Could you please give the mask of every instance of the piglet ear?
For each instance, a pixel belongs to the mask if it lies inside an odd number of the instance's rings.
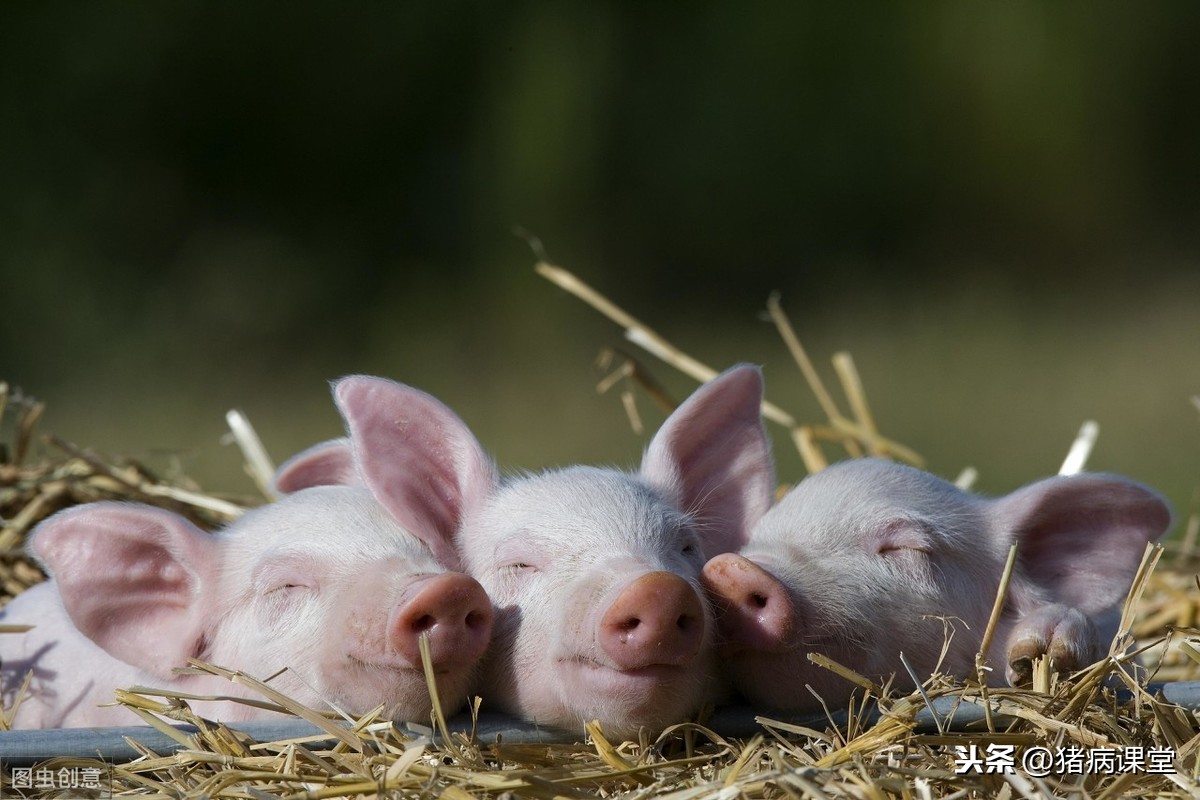
[[[291,457],[277,469],[272,482],[272,489],[281,494],[288,494],[316,486],[349,485],[357,482],[351,443],[348,438],[339,438],[315,445]]]
[[[31,535],[30,550],[55,579],[66,610],[77,629],[117,659],[161,677],[170,678],[172,667],[185,666],[188,658],[200,655],[203,645],[205,612],[202,591],[217,569],[217,541],[180,516],[155,507],[99,501],[61,511],[40,524]]]
[[[1126,596],[1147,544],[1158,539],[1171,524],[1171,511],[1164,499],[1148,488],[1117,475],[1081,474],[1044,479],[992,502],[990,511],[994,526],[1004,539],[1018,543],[1018,561],[1026,575],[1055,601],[1093,614],[1121,603]]]
[[[760,411],[763,395],[762,371],[748,364],[731,368],[697,390],[671,414],[650,443],[642,463],[641,476],[668,492],[684,510],[696,516],[706,556],[736,551],[748,540],[750,529],[769,508],[774,487],[773,465]]]
[[[455,547],[455,536],[464,516],[482,504],[498,484],[493,464],[462,420],[433,396],[396,382],[368,376],[350,376],[335,385],[335,399],[348,425],[359,477],[402,526],[425,543],[444,566],[457,570],[460,562]]]

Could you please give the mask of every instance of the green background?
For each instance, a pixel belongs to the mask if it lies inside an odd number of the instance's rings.
[[[0,15],[0,376],[50,404],[42,427],[84,445],[185,469],[212,490],[248,491],[236,450],[220,443],[226,408],[244,408],[276,459],[340,431],[326,381],[355,371],[386,375],[429,390],[458,411],[507,471],[582,461],[634,465],[646,440],[631,433],[616,394],[597,396],[596,352],[621,342],[619,329],[532,273],[533,255],[512,226],[536,232],[555,259],[693,355],[719,369],[742,359],[765,365],[769,398],[806,422],[822,416],[761,310],[774,290],[829,381],[832,352],[853,352],[882,431],[926,454],[931,470],[952,478],[967,464],[980,469],[979,490],[997,494],[1056,470],[1082,420],[1102,425],[1091,467],[1127,473],[1163,489],[1183,516],[1200,481],[1200,415],[1189,399],[1200,392],[1200,109],[1200,5],[1193,3],[816,4],[670,3],[5,3]],[[789,441],[774,428],[782,481],[804,474]],[[644,358],[678,398],[695,384]],[[642,398],[651,426],[662,417]]]

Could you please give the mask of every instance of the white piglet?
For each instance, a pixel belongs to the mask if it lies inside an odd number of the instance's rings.
[[[53,578],[21,594],[0,612],[0,623],[34,625],[29,633],[0,635],[0,679],[6,708],[11,706],[26,675],[32,671],[31,689],[17,711],[18,728],[99,726],[136,723],[138,719],[125,709],[97,705],[112,702],[114,689],[140,684],[198,694],[257,697],[253,691],[219,677],[175,674],[192,657],[265,678],[285,669],[270,684],[296,700],[318,708],[336,707],[347,713],[364,713],[381,704],[392,719],[428,719],[431,705],[418,648],[421,633],[429,636],[431,659],[447,711],[461,706],[490,635],[493,607],[479,583],[463,574],[449,572],[431,554],[432,537],[420,542],[361,485],[310,488],[252,511],[216,534],[205,533],[177,514],[148,506],[106,502],[81,505],[56,514],[35,528],[29,548]],[[199,712],[227,720],[257,719],[274,713],[235,702],[197,702]]]
[[[1094,474],[1047,478],[993,501],[964,491],[928,473],[881,459],[857,459],[836,464],[803,480],[761,520],[740,554],[719,555],[705,564],[705,582],[722,614],[723,647],[735,686],[752,704],[789,710],[820,710],[808,684],[829,703],[843,703],[854,686],[808,660],[808,652],[819,652],[875,680],[896,674],[898,685],[911,685],[899,657],[902,652],[919,676],[928,676],[936,669],[962,678],[972,674],[1011,544],[1018,545],[1016,566],[989,658],[993,683],[1021,684],[1031,679],[1033,658],[1047,654],[1058,671],[1076,670],[1102,657],[1116,631],[1118,612],[1147,544],[1159,538],[1170,525],[1170,509],[1154,491],[1122,477]],[[939,662],[949,625],[954,630],[943,661]]]
[[[717,687],[712,616],[698,580],[706,557],[737,549],[770,504],[774,473],[760,415],[762,380],[758,369],[741,365],[701,387],[670,416],[650,444],[638,473],[577,466],[497,483],[479,444],[461,420],[432,397],[392,381],[360,376],[344,379],[336,389],[348,423],[355,473],[377,490],[389,471],[406,472],[404,441],[425,436],[444,443],[425,491],[441,500],[440,512],[423,520],[455,538],[463,569],[482,583],[496,606],[495,634],[480,673],[485,708],[509,711],[546,726],[576,729],[595,718],[612,735],[623,736],[681,721],[711,697]],[[348,474],[344,441],[335,441],[303,453],[281,470],[284,486],[295,487]],[[420,413],[412,411],[415,395],[427,399]]]

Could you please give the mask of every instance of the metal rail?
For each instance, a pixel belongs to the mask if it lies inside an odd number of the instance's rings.
[[[185,749],[178,741],[149,726],[0,731],[0,767],[27,767],[58,757],[93,758],[117,763],[131,761],[142,755],[126,741],[127,737],[164,757]],[[705,724],[713,731],[726,737],[748,737],[763,730],[759,718],[765,717],[793,725],[823,729],[830,723],[845,724],[845,712],[831,716],[807,714],[802,716],[764,712],[742,706],[731,706],[718,709]],[[568,743],[582,741],[581,733],[545,728],[503,714],[481,714],[474,725],[477,741],[487,744],[499,739],[508,743]],[[942,731],[971,732],[981,730],[985,720],[984,706],[976,702],[964,702],[956,696],[936,697],[916,714],[916,731],[926,733]],[[228,724],[261,743],[321,736],[322,730],[304,720],[287,718],[279,721],[259,721]],[[1200,709],[1200,681],[1151,684],[1145,690],[1166,702],[1191,710]],[[470,731],[473,720],[461,714],[447,721],[450,731]],[[398,730],[415,736],[432,735],[427,727],[397,723]],[[997,702],[993,702],[993,723],[1004,724],[1012,718],[1003,715]],[[174,726],[185,735],[198,732],[191,724]],[[1122,701],[1132,698],[1124,689],[1117,694]],[[315,739],[310,746],[322,747],[323,740]]]

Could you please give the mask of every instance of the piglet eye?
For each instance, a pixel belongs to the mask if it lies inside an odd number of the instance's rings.
[[[879,547],[877,552],[881,555],[911,553],[918,553],[928,555],[929,550],[922,546],[916,546],[901,544],[887,544]]]
[[[265,594],[271,594],[281,592],[290,592],[316,589],[318,585],[316,578],[312,575],[297,569],[280,568],[265,571],[259,578],[259,585]]]
[[[921,541],[911,541],[899,540],[901,541],[881,542],[877,550],[878,554],[883,555],[890,553],[920,553],[929,554],[929,544]]]
[[[894,520],[883,527],[879,532],[875,545],[876,552],[883,556],[914,556],[918,554],[928,556],[932,549],[932,543],[925,525],[913,520]]]
[[[269,593],[274,592],[291,591],[312,588],[306,584],[300,583],[287,582],[278,585],[269,590]]]
[[[546,565],[550,559],[547,548],[537,541],[531,541],[529,536],[522,531],[518,531],[498,543],[491,562],[500,572],[514,576],[540,572]]]

